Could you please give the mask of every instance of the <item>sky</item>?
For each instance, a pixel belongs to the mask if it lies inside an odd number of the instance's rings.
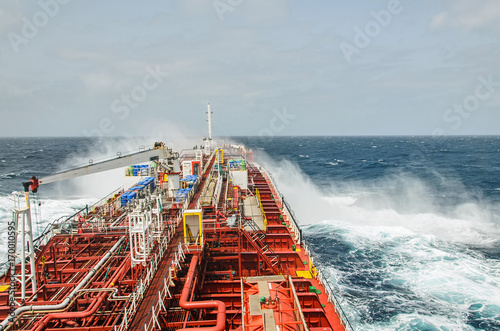
[[[206,108],[211,103],[214,136],[263,135],[456,135],[500,134],[500,7],[497,0],[381,0],[359,1],[237,0],[105,1],[85,0],[1,0],[0,8],[0,136],[143,136],[164,133],[191,135],[206,131]]]

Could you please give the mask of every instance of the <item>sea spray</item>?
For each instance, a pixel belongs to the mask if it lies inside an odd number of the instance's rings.
[[[332,271],[336,276],[330,280],[340,289],[343,307],[351,315],[355,316],[356,327],[360,330],[404,330],[408,329],[427,330],[474,330],[473,323],[481,324],[491,330],[499,326],[498,321],[500,317],[500,276],[498,262],[464,245],[451,243],[431,235],[417,234],[403,227],[360,226],[334,221],[327,221],[304,227],[304,231],[321,265]],[[473,307],[489,307],[483,315]]]
[[[304,234],[312,246],[318,264],[330,271],[332,284],[339,289],[338,297],[358,330],[500,330],[500,233],[499,229],[500,197],[496,170],[499,162],[498,137],[480,137],[448,138],[429,144],[427,138],[395,137],[276,137],[267,141],[257,138],[241,138],[242,142],[259,148],[257,154],[264,154],[260,161],[274,176],[279,188],[291,205],[303,226]],[[422,145],[422,159],[410,158],[417,143]],[[331,162],[338,159],[344,161],[332,167]]]
[[[448,138],[429,144],[427,138],[397,137],[255,137],[235,139],[269,153],[271,162],[258,161],[272,171],[279,188],[295,211],[320,265],[327,268],[333,276],[331,280],[340,290],[339,294],[342,305],[354,319],[356,330],[500,330],[499,277],[500,273],[499,226],[500,186],[498,176],[500,157],[498,137],[472,137]],[[117,151],[126,152],[119,144],[111,143],[103,153],[96,153],[88,139],[73,138],[32,140],[22,138],[0,144],[3,173],[15,173],[28,178],[32,174],[48,175],[60,169],[60,165],[88,164],[88,158],[113,157]],[[61,186],[62,200],[55,200],[49,188],[42,187],[42,215],[44,219],[56,218],[88,203],[86,199],[68,200],[64,196],[92,195],[93,192],[77,191],[89,183],[84,181],[78,186]],[[13,190],[19,190],[19,178],[0,178],[0,212],[3,220],[11,217],[11,206],[7,196]],[[25,159],[18,154],[24,149],[36,156]],[[417,143],[422,157],[412,159]],[[67,158],[73,154],[81,155],[81,160]]]

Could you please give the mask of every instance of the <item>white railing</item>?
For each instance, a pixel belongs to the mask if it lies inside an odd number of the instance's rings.
[[[135,288],[134,292],[130,295],[129,299],[125,305],[124,314],[122,322],[119,326],[115,326],[113,330],[118,331],[127,330],[130,322],[136,312],[138,303],[142,300],[145,292],[149,286],[152,279],[160,263],[175,232],[175,230],[179,225],[181,218],[177,217],[176,219],[175,226],[170,226],[167,230],[162,240],[159,244],[157,251],[151,258],[146,270],[143,275],[146,276],[140,278]]]
[[[118,192],[122,187],[116,189],[97,202],[91,206],[87,206],[78,211],[71,216],[65,216],[55,220],[51,223],[47,225],[40,236],[36,238],[34,243],[35,247],[39,247],[45,245],[56,235],[60,234],[64,224],[68,224],[68,228],[63,230],[71,231],[72,227],[71,220],[76,222],[79,214],[82,216],[89,213],[94,211],[98,207],[105,204],[106,200],[110,197]],[[91,230],[94,232],[102,232],[102,229],[99,229],[99,224],[91,222],[87,220],[92,226]],[[17,209],[21,206],[20,202],[19,197],[14,199],[15,207]],[[15,192],[18,195],[23,193]],[[104,231],[108,231],[107,227]],[[94,230],[94,224],[96,227]],[[24,198],[24,195],[21,196]]]
[[[274,198],[278,200],[278,203],[277,203],[280,208],[282,208],[282,196],[280,192],[278,190],[277,185],[274,179],[274,178],[265,168],[261,167],[262,168],[261,172],[266,180],[271,184],[271,190],[273,194]]]
[[[295,235],[295,239],[298,244],[302,243],[301,231],[296,221],[292,211],[289,209],[288,205],[285,201],[283,204],[283,212],[286,216],[289,221],[291,228]]]
[[[171,272],[173,268],[181,268],[180,262],[185,260],[185,252],[182,243],[179,244],[172,260],[171,265],[169,268],[168,276],[164,279],[156,296],[155,301],[156,302],[152,307],[146,318],[146,323],[143,327],[142,330],[146,331],[158,329],[162,329],[158,319],[158,315],[160,311],[165,311],[166,309],[164,302],[165,298],[172,298],[169,288],[173,281]]]
[[[95,203],[90,207],[88,212],[90,213],[95,211],[95,209],[103,206],[107,204],[107,200],[111,197],[119,192],[123,189],[123,186],[119,187],[108,194]]]
[[[12,197],[14,204],[14,209],[17,210],[23,210],[27,208],[27,205],[25,195],[24,193],[15,191],[17,192],[12,192]]]
[[[123,318],[121,324],[113,328],[114,331],[120,331],[127,330],[130,322],[136,312],[138,303],[142,300],[144,293],[148,287],[159,264],[163,257],[169,242],[180,222],[182,218],[182,211],[188,208],[195,193],[195,189],[192,189],[186,198],[176,219],[176,223],[174,227],[169,227],[168,233],[160,243],[159,248],[154,256],[152,257],[145,273],[145,277],[142,277],[137,283],[135,291],[131,294],[129,299],[125,306]],[[152,319],[153,323],[144,326],[148,331],[151,326],[153,328],[158,323],[157,318],[158,307],[153,306],[151,312],[155,317]],[[164,280],[163,289],[157,294],[164,296],[166,292],[169,296],[168,285],[169,283]],[[187,251],[194,249],[188,247],[184,244],[180,243],[179,248],[183,255],[187,249]],[[199,185],[203,176],[198,176],[193,188],[198,188],[198,190],[202,190]],[[208,160],[203,169],[203,173],[205,173],[212,159],[215,155],[215,151]],[[203,235],[201,241],[203,244]],[[172,231],[169,229],[175,229]],[[163,305],[163,300],[161,304]]]
[[[273,177],[264,167],[260,166],[260,169],[266,179],[274,188],[277,197],[282,206],[282,210],[289,221],[291,228],[295,235],[296,242],[304,247],[306,252],[310,259],[310,267],[314,265],[314,258],[312,252],[306,242],[302,240],[300,228],[293,212],[286,201],[284,200],[283,196],[279,191],[276,183]],[[346,330],[354,330],[347,316],[343,310],[338,299],[329,282],[325,278],[322,271],[315,268],[311,268],[312,274],[322,285],[324,287],[329,300],[333,305],[336,312]]]

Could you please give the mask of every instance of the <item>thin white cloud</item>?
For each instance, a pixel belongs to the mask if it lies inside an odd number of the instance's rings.
[[[88,61],[101,61],[107,58],[102,52],[82,50],[72,49],[66,48],[60,50],[58,54],[61,60],[74,61],[79,61],[83,60]]]
[[[191,16],[205,17],[208,15],[212,15],[216,16],[213,6],[212,1],[187,0],[177,0],[173,2],[175,7],[179,9],[182,13],[187,14]]]
[[[211,102],[218,127],[225,127],[228,132],[218,129],[221,134],[256,134],[268,124],[265,119],[274,108],[288,107],[290,113],[304,116],[290,125],[286,134],[429,134],[435,126],[446,125],[441,119],[444,111],[471,93],[479,75],[491,75],[500,83],[500,73],[497,74],[499,47],[491,35],[499,24],[498,9],[490,7],[494,1],[457,1],[437,0],[416,10],[423,3],[406,2],[405,11],[364,48],[352,63],[348,64],[338,46],[347,30],[349,38],[354,38],[353,26],[364,27],[371,9],[385,9],[388,1],[373,3],[320,1],[309,4],[282,0],[271,1],[263,0],[221,1],[232,5],[232,10],[225,11],[221,20],[213,5],[214,1],[178,0],[167,2],[157,0],[146,6],[133,2],[102,2],[90,0],[84,3],[72,1],[54,20],[16,54],[10,49],[0,50],[0,111],[6,120],[14,113],[27,114],[35,108],[41,120],[55,118],[37,127],[35,134],[77,135],[98,128],[102,119],[110,119],[116,128],[109,135],[142,134],[147,128],[137,125],[137,114],[145,114],[154,120],[167,119],[173,123],[184,123],[192,129],[204,129],[206,103]],[[168,75],[125,117],[112,109],[112,103],[142,84],[148,68],[158,67]],[[497,122],[500,115],[495,111],[500,93],[500,88],[473,116],[488,116],[488,123]],[[2,6],[2,15],[17,10],[19,15],[29,17],[40,8],[37,1],[31,4]],[[455,134],[471,132],[484,133],[482,123],[470,121],[462,128],[470,131],[449,131]],[[8,135],[16,132],[7,121],[0,123],[0,134]],[[22,20],[13,20],[14,31],[22,31]],[[429,33],[427,22],[434,28],[447,33]],[[8,46],[8,38],[3,34],[3,43]],[[234,126],[234,121],[240,121],[246,125]],[[314,112],[315,116],[305,116],[305,112]],[[486,133],[499,132],[496,127]]]
[[[90,96],[103,95],[110,93],[117,93],[118,91],[117,87],[118,83],[115,77],[112,77],[110,74],[102,72],[92,72],[90,73],[86,73],[82,75],[82,82],[83,82],[87,92]]]
[[[447,11],[438,14],[433,17],[429,24],[429,29],[436,29],[449,27],[452,28],[457,28],[466,31],[477,31],[495,33],[500,32],[500,8],[498,0],[482,0],[478,1],[462,0],[458,1],[453,1],[448,4],[449,7]]]
[[[22,15],[20,11],[16,9],[11,6],[5,6],[2,4],[4,8],[0,8],[0,34],[3,35],[12,32],[19,33],[16,29],[20,24]]]
[[[31,86],[25,87],[17,85],[7,84],[1,84],[2,88],[1,87],[2,92],[0,94],[0,98],[2,98],[2,96],[6,98],[20,98],[31,97],[36,93],[40,91],[40,87],[38,86]]]
[[[241,10],[247,22],[254,24],[277,25],[282,23],[290,17],[289,1],[285,0],[276,0],[272,1],[266,0],[253,0],[244,2],[241,6]],[[240,10],[239,8],[235,8],[235,10]]]

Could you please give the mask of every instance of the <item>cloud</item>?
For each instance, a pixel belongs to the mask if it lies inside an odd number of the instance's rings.
[[[276,25],[282,23],[289,18],[290,14],[289,4],[287,0],[277,0],[273,1],[263,0],[253,0],[247,2],[243,4],[241,9],[247,21],[256,24]]]
[[[447,11],[435,15],[431,20],[428,27],[432,30],[436,30],[442,28],[457,28],[468,32],[472,31],[477,32],[485,32],[496,33],[500,31],[500,7],[497,0],[482,0],[478,1],[462,0],[450,2]]]
[[[318,116],[304,118],[291,124],[286,134],[366,134],[429,133],[441,120],[442,112],[469,94],[478,75],[497,74],[499,46],[491,37],[497,26],[498,10],[487,0],[478,0],[473,6],[463,0],[455,2],[444,0],[417,10],[405,10],[408,19],[396,20],[358,56],[357,61],[348,65],[337,47],[346,30],[352,38],[352,26],[365,21],[373,6],[322,1],[321,4],[307,5],[285,0],[219,0],[232,5],[232,10],[225,11],[222,21],[213,5],[214,1],[178,0],[167,2],[155,0],[150,7],[131,2],[125,6],[120,2],[74,2],[16,54],[12,51],[5,33],[0,51],[0,112],[4,110],[5,124],[0,122],[0,135],[16,134],[9,124],[12,112],[27,114],[35,108],[45,117],[54,119],[40,127],[40,134],[74,135],[97,127],[102,118],[110,118],[116,127],[112,134],[143,134],[144,128],[137,125],[137,114],[156,119],[166,118],[173,123],[189,123],[189,128],[205,130],[205,110],[207,102],[211,102],[214,112],[214,130],[226,134],[255,134],[268,124],[262,121],[275,108],[289,107],[291,114],[312,111]],[[123,120],[122,113],[111,110],[112,103],[142,84],[148,68],[158,67],[169,75]],[[20,33],[23,23],[19,17],[32,17],[40,8],[37,2],[2,0],[0,18],[10,14],[10,31]],[[491,110],[497,99],[492,97],[482,113],[492,124],[499,115]],[[481,124],[470,121],[477,133],[484,133]],[[6,22],[0,20],[0,32],[6,28]],[[474,30],[463,35],[462,30]],[[428,28],[445,32],[436,33]]]
[[[22,16],[21,12],[13,6],[14,1],[5,0],[5,4],[2,0],[2,8],[0,8],[0,34],[5,35],[9,32],[18,32],[14,30],[18,26]]]
[[[82,77],[82,80],[87,91],[91,95],[99,95],[106,94],[110,92],[117,92],[116,86],[117,84],[116,80],[112,76],[107,73],[101,72],[93,72],[89,73],[85,73]]]
[[[173,6],[179,9],[183,13],[192,17],[200,17],[208,15],[214,15],[215,19],[215,13],[213,8],[212,1],[187,0],[177,0],[173,2]]]
[[[73,49],[65,48],[60,50],[58,54],[61,60],[74,61],[83,61],[81,60],[90,61],[101,61],[106,59],[106,56],[102,52],[82,50]]]

